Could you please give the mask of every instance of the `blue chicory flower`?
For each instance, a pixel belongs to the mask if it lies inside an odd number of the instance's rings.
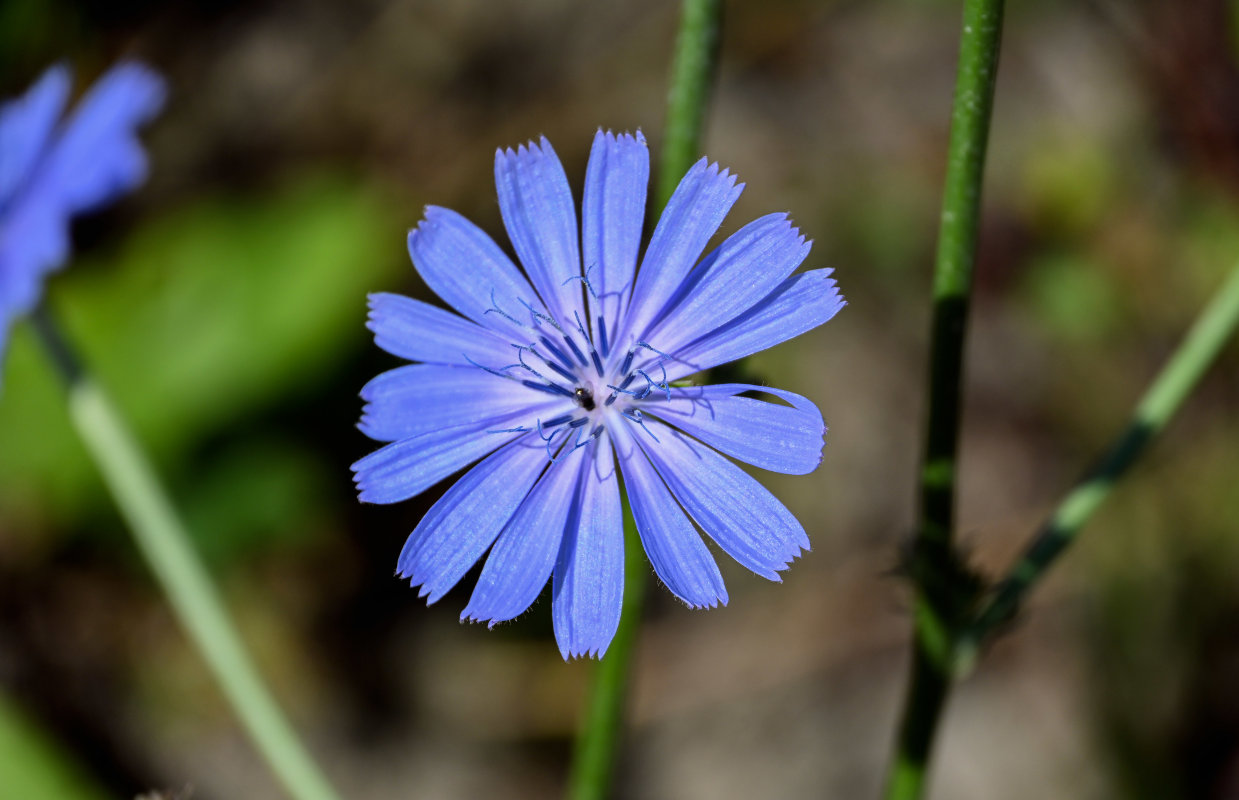
[[[413,263],[426,284],[461,316],[397,294],[371,294],[369,326],[382,350],[417,363],[384,372],[365,386],[361,431],[387,445],[352,465],[361,501],[389,504],[411,498],[480,458],[430,509],[402,548],[397,570],[433,604],[490,550],[462,619],[497,623],[523,614],[553,575],[552,613],[558,646],[565,658],[604,654],[619,624],[624,569],[621,476],[644,548],[658,576],[673,594],[693,608],[728,602],[718,568],[697,527],[746,568],[771,580],[810,544],[802,526],[773,495],[725,456],[776,472],[805,475],[819,465],[825,428],[815,404],[791,392],[743,384],[688,386],[682,378],[768,348],[829,321],[844,304],[827,268],[793,274],[811,248],[784,213],[765,216],[740,229],[698,263],[699,257],[743,189],[732,174],[703,158],[688,171],[663,212],[637,271],[650,166],[644,137],[598,131],[588,161],[580,234],[567,176],[548,141],[496,152],[495,171],[501,214],[525,275],[482,230],[452,210],[431,206],[407,240]],[[744,396],[754,391],[774,395],[786,405]]]
[[[71,84],[69,70],[62,65],[51,67],[22,97],[0,104],[0,360],[5,352],[8,331],[16,318],[32,310],[39,300],[45,275],[63,265],[69,253],[69,224],[71,216],[99,208],[140,183],[146,175],[146,159],[135,130],[159,111],[165,94],[162,80],[144,66],[130,62],[116,65],[97,82],[67,118],[62,119]]]

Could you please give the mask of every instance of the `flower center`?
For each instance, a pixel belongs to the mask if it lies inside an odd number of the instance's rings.
[[[584,386],[578,386],[574,392],[576,403],[586,411],[592,411],[596,408],[591,388]]]
[[[602,353],[595,347],[594,338],[577,316],[575,330],[565,327],[552,317],[534,309],[531,304],[521,301],[530,316],[527,324],[498,307],[492,294],[492,311],[533,334],[533,340],[526,344],[513,343],[518,362],[502,367],[491,367],[471,362],[476,366],[500,378],[517,381],[525,387],[570,401],[559,413],[531,420],[515,427],[489,431],[493,433],[524,433],[536,431],[546,444],[548,457],[554,462],[604,434],[608,424],[619,424],[619,418],[639,426],[657,441],[645,425],[639,405],[647,400],[672,399],[664,363],[670,357],[645,342],[636,342],[626,351],[610,352],[616,342],[609,342],[603,317],[597,319],[597,334]]]

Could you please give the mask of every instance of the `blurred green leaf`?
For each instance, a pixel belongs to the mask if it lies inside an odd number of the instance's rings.
[[[1097,340],[1113,330],[1119,320],[1118,295],[1101,267],[1080,254],[1041,255],[1025,272],[1021,293],[1040,323],[1056,335],[1073,342]]]
[[[328,477],[314,455],[285,441],[242,441],[195,472],[194,479],[185,496],[185,516],[190,530],[198,541],[200,553],[210,562],[227,562],[255,549],[283,545],[305,546],[322,525],[322,498],[327,496]]]
[[[77,768],[65,759],[64,755],[12,705],[0,695],[0,764],[0,792],[4,797],[25,800],[100,800],[106,796],[85,778]]]
[[[365,296],[404,264],[402,228],[387,211],[388,204],[373,188],[336,177],[305,178],[267,197],[213,197],[170,211],[135,231],[112,257],[80,261],[50,286],[50,304],[143,441],[165,467],[174,466],[190,446],[250,410],[317,382],[349,353],[365,345]],[[67,518],[79,513],[99,498],[99,482],[67,425],[61,391],[21,325],[10,355],[0,410],[0,516]]]
[[[1042,147],[1031,153],[1025,164],[1019,200],[1039,231],[1064,236],[1089,234],[1110,209],[1118,186],[1115,158],[1106,148],[1106,143],[1093,137],[1077,137],[1052,147]]]

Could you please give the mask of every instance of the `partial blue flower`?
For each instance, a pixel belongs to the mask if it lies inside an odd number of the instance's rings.
[[[649,167],[644,137],[597,132],[588,164],[580,228],[566,175],[548,140],[496,152],[495,173],[502,217],[523,271],[480,229],[454,211],[432,206],[407,239],[413,263],[426,284],[458,314],[394,294],[371,294],[369,325],[380,348],[416,363],[383,373],[363,388],[362,431],[387,445],[352,465],[361,501],[392,504],[412,497],[468,466],[463,476],[435,503],[406,541],[397,570],[433,604],[486,555],[484,566],[462,618],[496,624],[527,611],[551,578],[554,631],[563,657],[602,656],[619,626],[625,565],[620,485],[622,480],[645,552],[659,578],[676,597],[695,609],[725,604],[729,596],[702,532],[742,565],[771,581],[810,545],[803,528],[785,507],[731,459],[780,473],[808,474],[820,463],[825,425],[814,403],[792,392],[744,384],[691,386],[688,376],[784,342],[831,319],[845,304],[827,268],[796,273],[811,247],[784,213],[762,216],[701,257],[743,188],[732,174],[703,158],[686,173],[640,255]]]
[[[109,71],[87,92],[70,115],[63,116],[72,80],[63,65],[50,68],[23,97],[0,104],[0,360],[5,353],[8,331],[16,318],[32,310],[39,300],[45,275],[63,265],[69,253],[69,224],[72,216],[99,208],[142,182],[147,172],[146,158],[135,130],[159,111],[164,97],[164,82],[147,68],[135,63],[121,63]]]

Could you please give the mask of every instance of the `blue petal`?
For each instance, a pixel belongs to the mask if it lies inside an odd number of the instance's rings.
[[[499,368],[516,361],[516,353],[510,344],[489,330],[450,312],[405,296],[387,293],[373,293],[368,296],[370,312],[367,327],[374,332],[376,344],[385,351],[408,360],[457,365],[470,365],[469,359],[488,367]]]
[[[70,87],[69,71],[63,66],[59,65],[48,69],[23,97],[0,105],[0,180],[0,209],[8,205],[45,151],[53,130],[63,111]]]
[[[98,207],[140,183],[146,177],[146,157],[137,135],[137,128],[152,118],[162,107],[166,91],[162,79],[146,67],[132,62],[119,64],[106,73],[83,98],[65,124],[62,132],[50,151],[37,179],[38,187],[31,190],[51,193],[66,212],[81,212]]]
[[[389,444],[351,465],[361,501],[373,503],[395,503],[412,497],[521,434],[515,433],[488,433],[487,428],[507,428],[509,420],[500,418],[488,424],[465,425],[435,431]]]
[[[64,213],[53,204],[21,198],[13,209],[0,218],[0,326],[7,327],[13,318],[28,312],[37,304],[45,275],[61,265],[67,257],[69,248],[67,219]]]
[[[698,533],[672,497],[647,458],[635,443],[625,426],[612,430],[621,458],[623,478],[629,501],[644,549],[656,573],[673,594],[695,609],[727,604],[728,596],[716,562]]]
[[[465,474],[431,508],[406,541],[398,562],[398,575],[421,587],[420,596],[428,596],[428,603],[434,603],[455,585],[491,545],[526,496],[548,460],[542,443],[534,436],[527,437],[503,448]]]
[[[701,528],[725,551],[746,568],[771,580],[780,581],[777,571],[787,568],[789,562],[810,546],[802,526],[778,500],[755,480],[715,451],[657,422],[648,421],[648,425],[658,442],[643,437],[637,440],[676,498]]]
[[[831,319],[845,304],[827,268],[797,274],[785,281],[767,297],[731,322],[709,333],[674,353],[674,360],[666,365],[669,380],[676,380],[689,374],[756,353],[799,335]]]
[[[564,400],[556,400],[514,381],[503,379],[474,367],[415,364],[397,368],[381,374],[369,382],[361,391],[361,397],[367,401],[359,427],[371,439],[390,442],[417,436],[440,429],[466,425],[475,425],[508,418],[519,413],[531,420],[559,405],[565,405]]]
[[[735,176],[702,158],[685,175],[662,213],[641,265],[629,310],[624,323],[624,332],[640,340],[675,293],[744,188],[744,184],[737,184]]]
[[[619,313],[626,305],[631,291],[642,235],[649,170],[649,155],[643,134],[614,134],[599,130],[595,136],[587,168],[582,209],[582,229],[583,261],[593,292],[588,295],[591,309],[591,323],[596,325],[598,316],[603,315],[609,332],[613,331]]]
[[[416,269],[430,289],[463,315],[501,334],[509,341],[525,341],[530,334],[522,327],[532,322],[523,302],[539,307],[537,298],[529,284],[511,261],[487,234],[460,214],[444,207],[427,206],[423,220],[408,235],[408,249]]]
[[[575,208],[572,195],[564,170],[549,142],[543,137],[539,145],[531,142],[515,150],[496,150],[495,175],[500,207],[505,226],[517,255],[551,315],[564,327],[575,327],[575,312],[584,321],[581,286],[575,279],[582,275]]]
[[[825,426],[818,408],[808,399],[793,393],[772,388],[743,384],[726,384],[671,389],[672,399],[666,402],[658,393],[651,394],[643,408],[649,414],[657,416],[723,453],[760,468],[787,474],[808,474],[820,464]],[[750,391],[757,391],[775,395],[790,403],[791,406],[736,395]]]
[[[554,571],[552,612],[557,643],[564,658],[589,656],[602,657],[614,636],[620,621],[624,585],[624,536],[622,511],[614,458],[609,438],[603,435],[591,448],[590,458],[583,459],[579,503],[568,523]]]
[[[7,328],[13,317],[28,311],[37,303],[44,275],[64,263],[69,251],[68,224],[70,215],[96,207],[138,183],[145,176],[145,156],[136,136],[136,127],[157,112],[163,96],[162,81],[150,71],[135,64],[121,64],[105,75],[83,100],[68,121],[49,137],[48,130],[63,106],[68,74],[57,67],[47,73],[23,101],[5,107],[0,133],[4,166],[0,170],[0,209],[0,327]]]
[[[673,352],[702,335],[732,320],[768,295],[803,262],[812,247],[784,215],[780,213],[760,218],[733,234],[689,275],[679,293],[681,299],[646,336],[646,340],[665,352]]]
[[[490,552],[469,603],[460,616],[462,620],[489,621],[493,624],[518,617],[535,601],[550,577],[572,510],[576,504],[580,472],[579,463],[586,459],[565,457],[550,465],[509,521]]]

